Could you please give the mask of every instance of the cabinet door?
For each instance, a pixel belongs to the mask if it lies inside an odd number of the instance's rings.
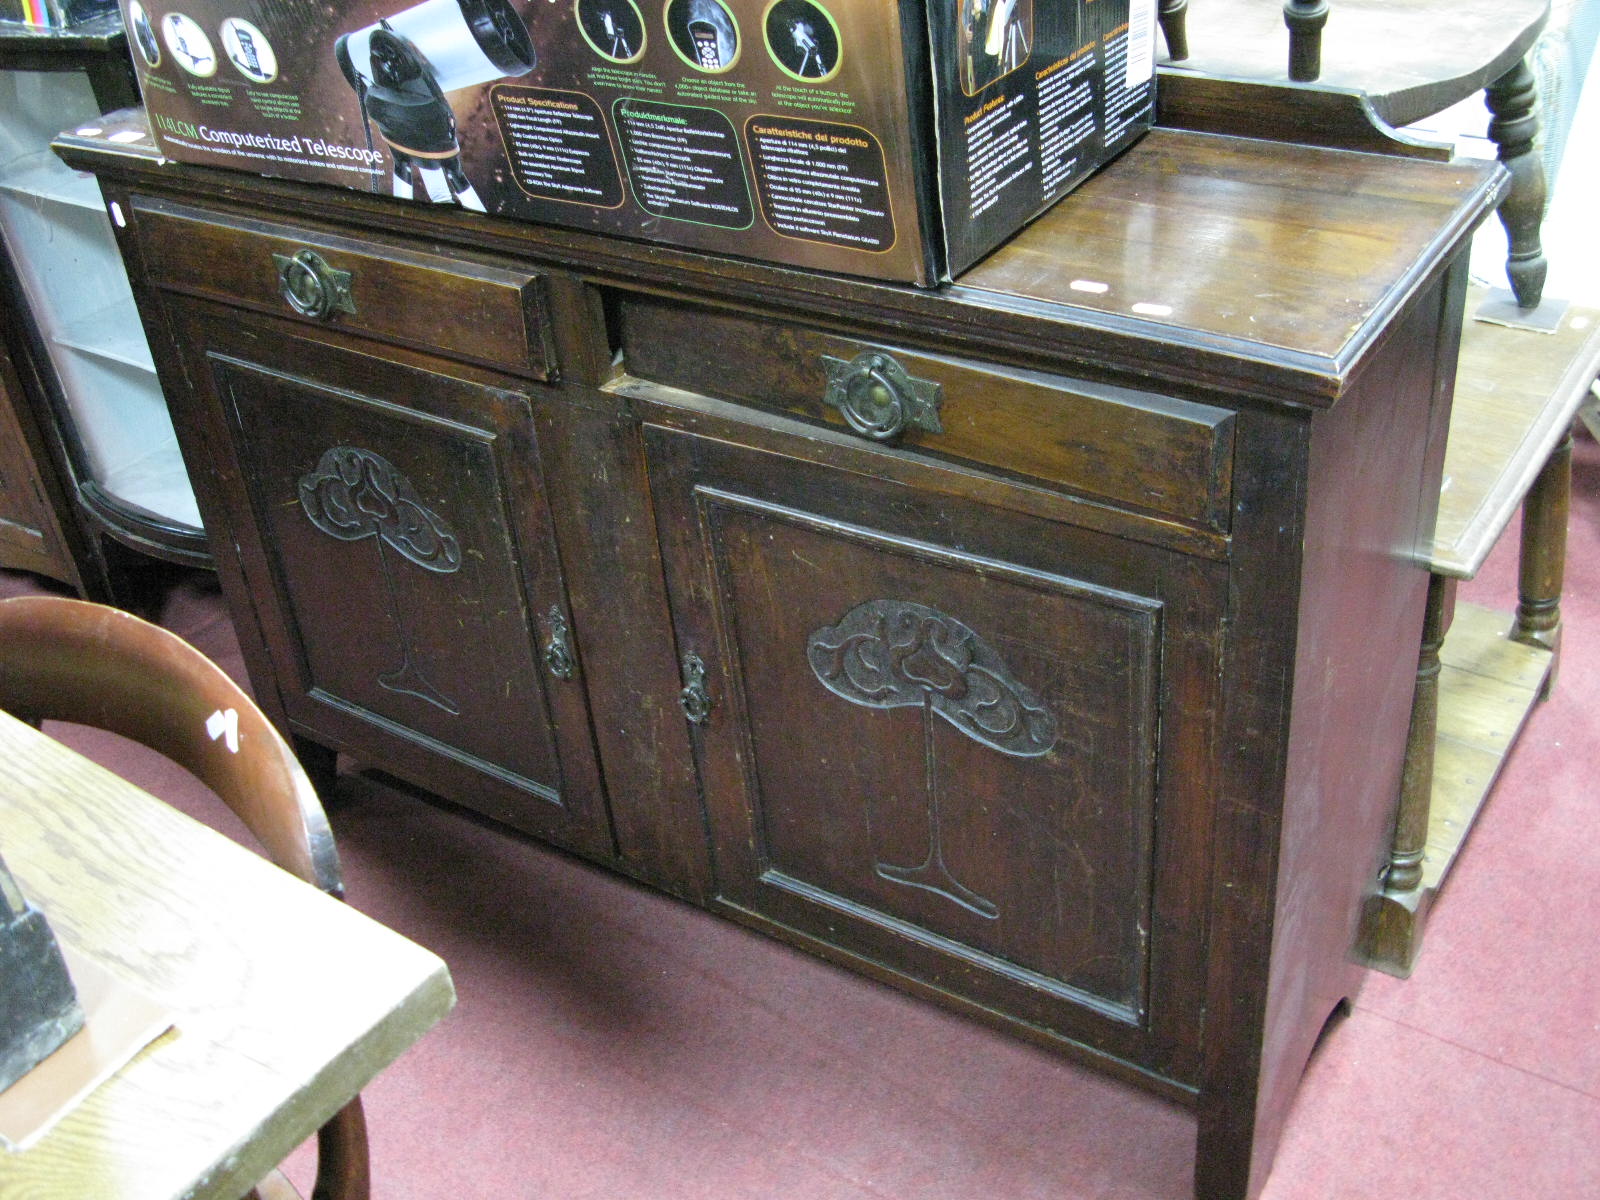
[[[699,429],[646,426],[648,459],[712,835],[717,898],[755,923],[795,934],[913,985],[1090,1046],[1181,1082],[1194,1079],[1210,790],[1210,755],[1225,574],[1221,565],[963,498],[958,475],[931,491],[940,469],[808,432],[803,438],[761,433],[762,449],[733,444],[730,431],[695,421]]]
[[[216,419],[209,425],[241,561],[285,710],[302,732],[522,828],[601,855],[611,850],[574,643],[538,467],[530,395],[485,372],[394,352],[373,353],[192,304],[179,321],[178,342],[190,347],[186,372]]]
[[[46,499],[46,487],[15,405],[22,403],[22,393],[8,352],[0,346],[0,566],[34,571],[81,587],[81,582],[64,544],[57,517]]]

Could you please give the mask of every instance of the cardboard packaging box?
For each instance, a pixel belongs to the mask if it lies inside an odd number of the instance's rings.
[[[66,29],[96,17],[115,14],[118,7],[117,0],[0,0],[0,22],[15,22],[39,28]]]
[[[423,0],[122,0],[152,126],[167,157],[483,210],[490,213],[842,273],[931,285],[973,263],[1137,137],[1152,119],[1154,0]]]

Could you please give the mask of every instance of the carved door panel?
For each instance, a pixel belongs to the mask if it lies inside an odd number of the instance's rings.
[[[789,929],[911,981],[1132,1060],[1179,1080],[1193,1079],[1198,1030],[1210,736],[1224,575],[1219,565],[961,499],[958,494],[918,495],[893,475],[905,460],[856,449],[825,462],[826,444],[766,438],[763,451],[653,425],[645,430],[657,512],[709,816],[719,900],[761,923]]]
[[[580,668],[540,476],[529,395],[488,373],[385,350],[382,358],[325,341],[253,327],[196,306],[181,332],[192,383],[216,405],[215,435],[232,443],[215,461],[238,464],[239,478],[224,480],[242,565],[288,716],[311,736],[520,827],[594,853],[610,854],[611,839],[593,754]]]

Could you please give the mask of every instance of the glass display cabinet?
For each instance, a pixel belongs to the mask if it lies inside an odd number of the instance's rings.
[[[201,523],[147,343],[117,250],[104,200],[93,176],[67,168],[49,149],[50,140],[65,127],[91,126],[101,113],[138,102],[120,18],[114,13],[57,30],[0,21],[0,277],[0,305],[8,370],[3,385],[8,410],[0,420],[4,481],[0,497],[15,496],[1,516],[0,564],[40,571],[88,593],[109,594],[129,549],[166,561],[203,565],[209,562]]]

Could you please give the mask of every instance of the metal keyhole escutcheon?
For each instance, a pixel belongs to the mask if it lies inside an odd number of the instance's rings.
[[[704,725],[708,719],[713,706],[713,701],[705,687],[706,671],[703,661],[696,654],[690,653],[684,656],[682,663],[682,676],[685,684],[680,693],[680,704],[686,718],[691,724]]]
[[[544,661],[551,675],[560,680],[570,680],[573,676],[575,667],[570,648],[568,627],[558,607],[551,607],[546,619],[551,632],[549,640],[544,650]]]

